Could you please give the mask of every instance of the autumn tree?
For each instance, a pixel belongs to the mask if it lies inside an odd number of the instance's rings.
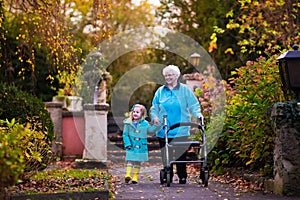
[[[267,51],[272,53],[276,53],[280,51],[291,47],[293,44],[298,43],[299,37],[299,10],[300,6],[297,0],[283,1],[273,0],[263,1],[257,0],[251,1],[243,0],[241,1],[236,1],[233,7],[228,12],[226,15],[229,22],[224,26],[220,26],[216,33],[217,37],[225,33],[235,33],[237,44],[241,53],[252,55],[253,60],[260,55],[267,55],[263,52]],[[213,42],[216,49],[223,45],[219,42]]]
[[[24,90],[29,91],[33,94],[40,97],[44,100],[50,100],[51,96],[57,93],[59,89],[64,89],[64,94],[71,94],[74,90],[75,80],[76,74],[85,55],[92,48],[92,38],[87,37],[87,34],[83,31],[88,20],[96,29],[95,20],[102,20],[102,26],[106,26],[106,22],[108,15],[109,5],[106,0],[101,1],[97,0],[93,2],[72,1],[38,0],[28,1],[6,0],[1,2],[1,55],[1,59],[0,68],[2,81],[15,85]]]
[[[55,85],[55,82],[63,85],[67,88],[71,87],[73,81],[71,77],[78,68],[80,60],[81,49],[76,47],[76,41],[74,41],[63,16],[61,12],[62,6],[59,2],[49,0],[41,1],[38,0],[34,1],[3,1],[3,7],[6,11],[3,13],[4,19],[2,23],[3,30],[1,62],[2,80],[10,84],[13,84],[38,96],[43,97],[39,90],[43,86],[46,90],[51,91],[51,85]],[[55,92],[57,88],[52,88]]]
[[[103,53],[103,49],[98,49],[98,46],[105,42],[109,41],[116,35],[132,30],[151,26],[155,26],[155,22],[154,7],[145,1],[143,1],[139,4],[135,4],[130,1],[124,0],[111,1],[109,16],[106,26],[104,28],[100,20],[96,21],[98,28],[94,28],[93,24],[89,22],[85,26],[89,30],[87,34],[89,38],[95,38],[92,43],[95,47],[89,56],[87,56],[86,61],[80,73],[84,76],[83,81],[83,89],[87,89],[87,91],[82,91],[86,102],[91,102],[93,95],[92,93],[97,82],[98,81],[89,82],[95,79],[95,73],[100,74],[107,70],[112,76],[112,80],[108,94],[108,103],[110,101],[112,90],[121,77],[127,72],[134,67],[145,63],[156,62],[156,57],[153,49],[141,49],[121,55],[107,66],[106,54],[112,55],[117,54],[118,50],[126,47],[121,44],[115,48],[109,48],[104,51],[108,51]],[[143,101],[147,98],[151,98],[152,93],[148,93],[147,97],[137,100],[142,95],[137,95],[135,100],[139,101]],[[99,35],[107,36],[109,31],[109,36],[105,38],[97,39]],[[95,62],[95,56],[99,56],[97,64],[93,65]],[[147,92],[141,90],[141,93],[147,93]],[[138,43],[139,38],[136,38]],[[94,73],[88,73],[92,71]]]
[[[224,27],[228,21],[226,18],[226,14],[230,9],[235,1],[231,0],[222,1],[214,0],[190,0],[192,1],[161,0],[162,5],[158,9],[157,13],[162,25],[188,35],[195,40],[207,50],[215,61],[224,79],[227,79],[232,69],[238,66],[242,63],[241,58],[233,52],[239,49],[234,44],[237,42],[235,36],[230,33],[226,33],[216,39],[218,39],[219,48],[215,49],[211,42],[210,42],[214,36],[216,27]]]
[[[153,7],[145,1],[138,5],[131,3],[131,1],[119,0],[114,1],[110,0],[96,0],[92,1],[70,0],[63,1],[45,0],[23,1],[5,0],[3,4],[1,27],[2,28],[1,57],[1,77],[4,82],[11,83],[40,97],[44,100],[50,100],[51,96],[57,93],[59,89],[64,89],[63,93],[68,94],[75,94],[74,86],[79,86],[76,79],[77,73],[87,54],[95,48],[102,42],[110,38],[110,36],[126,30],[144,26],[150,26],[154,24],[154,20]],[[145,60],[147,56],[137,53],[130,56],[122,61],[118,60],[112,65],[112,73],[116,73],[115,78],[120,77],[126,70],[127,63]]]

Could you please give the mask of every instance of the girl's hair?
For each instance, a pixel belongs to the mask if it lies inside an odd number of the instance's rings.
[[[133,109],[137,107],[141,108],[142,116],[142,117],[146,118],[144,117],[147,117],[147,111],[144,105],[140,104],[134,104],[131,109],[131,111],[130,115],[132,119],[132,111],[135,110]]]

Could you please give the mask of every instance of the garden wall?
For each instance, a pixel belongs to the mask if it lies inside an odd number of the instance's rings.
[[[271,117],[272,127],[276,135],[275,139],[274,160],[274,193],[289,196],[300,196],[300,142],[300,111],[298,102],[286,102],[284,103],[275,103],[272,108]]]

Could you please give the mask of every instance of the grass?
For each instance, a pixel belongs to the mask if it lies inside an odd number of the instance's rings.
[[[58,166],[58,167],[47,169],[36,173],[30,176],[30,177],[23,181],[8,189],[9,195],[16,195],[41,194],[65,193],[72,192],[87,192],[104,191],[109,190],[110,184],[109,182],[111,178],[107,170],[103,169],[75,169],[71,167],[64,167]]]
[[[50,178],[61,179],[66,180],[70,178],[75,178],[79,179],[88,178],[106,178],[107,176],[107,172],[104,170],[93,170],[73,169],[67,170],[63,169],[55,169],[51,170],[46,170],[38,173],[32,176],[31,179],[34,180],[38,181],[39,180],[46,180]]]

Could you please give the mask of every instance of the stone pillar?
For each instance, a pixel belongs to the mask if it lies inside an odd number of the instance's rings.
[[[63,106],[62,107],[63,109],[72,112],[78,112],[83,110],[82,106],[83,98],[78,96],[54,96],[52,102],[57,103],[62,103]]]
[[[53,141],[52,146],[52,150],[55,156],[62,158],[63,154],[62,147],[62,111],[63,103],[47,102],[45,104],[50,114],[54,127],[55,141]]]
[[[75,163],[77,168],[107,168],[106,163],[107,165],[107,115],[109,108],[109,104],[86,104],[84,106],[85,128],[85,145],[82,159],[77,159]]]
[[[202,87],[203,81],[203,77],[198,73],[193,73],[191,74],[184,74],[183,76],[183,80],[185,80],[185,84],[193,91],[196,89],[194,88],[202,88],[203,86]]]
[[[284,103],[277,103],[273,105],[271,113],[271,117],[272,127],[276,135],[275,139],[274,158],[274,193],[289,196],[300,196],[300,130],[300,114],[299,109],[296,102],[288,102]]]

